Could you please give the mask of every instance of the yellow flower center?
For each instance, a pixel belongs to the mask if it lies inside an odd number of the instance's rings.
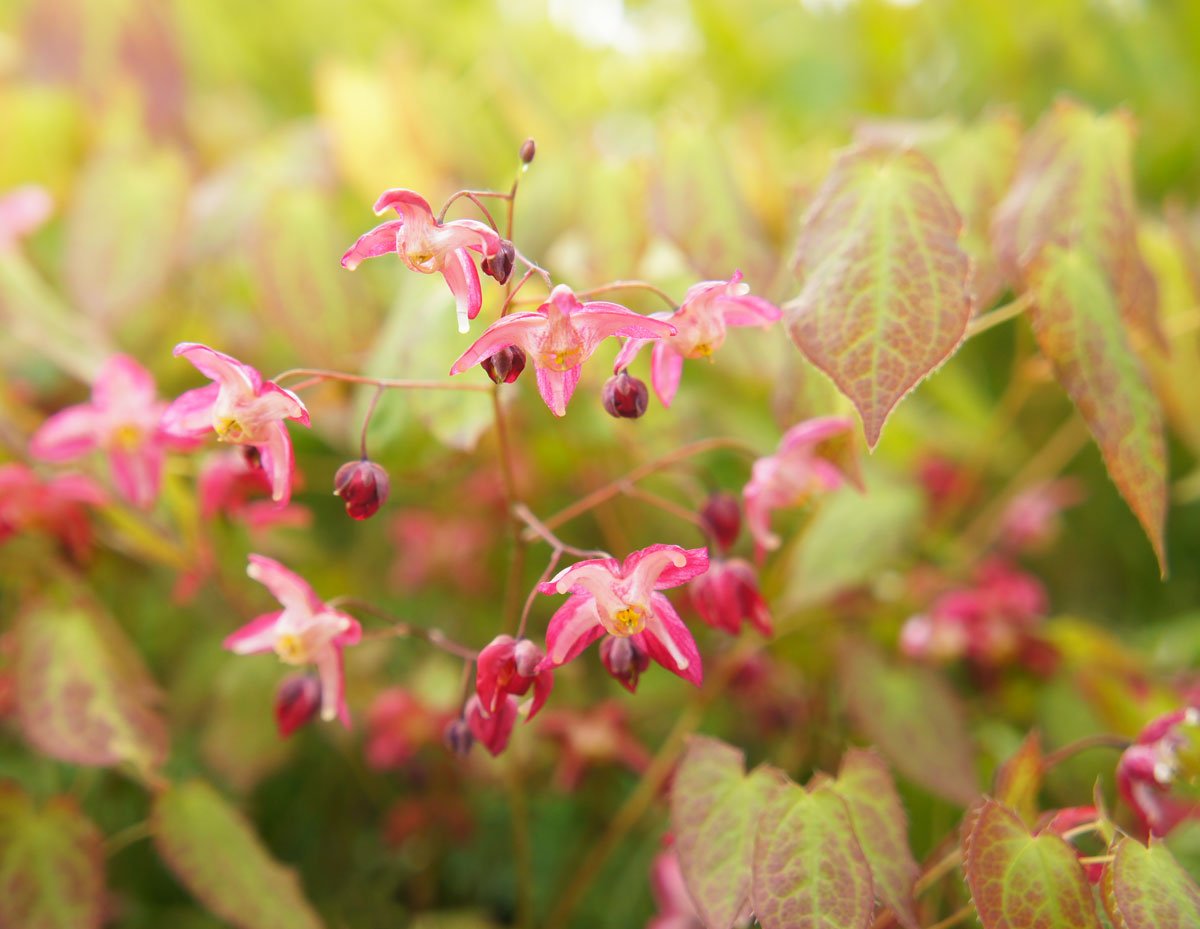
[[[236,418],[230,417],[218,417],[214,423],[214,428],[220,441],[227,441],[236,442],[240,440],[244,437],[245,433],[244,427]]]
[[[623,637],[631,636],[642,631],[644,624],[645,609],[639,605],[628,605],[623,609],[617,611],[613,617],[614,622],[618,628],[613,634]]]
[[[713,349],[711,343],[705,342],[694,346],[692,350],[692,357],[695,358],[707,357],[711,356]]]
[[[275,644],[275,651],[283,662],[294,665],[306,664],[310,662],[309,652],[301,637],[290,633],[285,633],[277,638]]]
[[[126,423],[118,427],[112,432],[111,439],[113,445],[124,451],[132,451],[138,448],[142,442],[142,430],[135,424]]]
[[[542,353],[543,366],[556,371],[565,371],[576,366],[580,352],[579,347],[570,347],[559,351],[547,351]]]

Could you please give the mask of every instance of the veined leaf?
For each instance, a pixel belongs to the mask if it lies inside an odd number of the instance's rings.
[[[856,148],[842,154],[805,219],[795,261],[803,289],[787,307],[791,337],[812,363],[826,373],[859,410],[869,446],[876,446],[886,419],[902,398],[953,353],[963,339],[972,310],[969,292],[969,259],[958,243],[962,221],[931,162],[917,151]]]
[[[1163,843],[1155,842],[1148,848],[1133,839],[1123,838],[1116,845],[1113,860],[1105,870],[1102,885],[1104,906],[1115,929],[1180,929],[1195,925],[1200,916],[1200,888]]]
[[[294,872],[274,861],[243,816],[228,804],[211,786],[197,780],[168,788],[156,797],[151,820],[156,845],[168,866],[191,893],[213,913],[240,929],[319,929],[323,925],[304,896]]]
[[[1161,410],[1140,362],[1127,341],[1109,285],[1098,262],[1085,251],[1048,246],[1030,272],[1031,320],[1038,345],[1054,366],[1058,379],[1084,418],[1099,447],[1108,472],[1145,531],[1157,557],[1163,576],[1167,569],[1164,536],[1166,505],[1166,457]]]
[[[1043,778],[1043,762],[1040,734],[1036,730],[1029,733],[1015,753],[1002,764],[996,772],[994,793],[997,800],[1017,811],[1027,826],[1032,827],[1038,816],[1037,801]]]

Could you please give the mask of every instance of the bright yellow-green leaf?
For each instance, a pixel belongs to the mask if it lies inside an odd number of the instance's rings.
[[[1200,918],[1200,887],[1176,860],[1164,844],[1155,841],[1149,848],[1130,838],[1122,838],[1116,846],[1112,863],[1106,868],[1102,885],[1104,905],[1115,929],[1181,929],[1195,925]]]

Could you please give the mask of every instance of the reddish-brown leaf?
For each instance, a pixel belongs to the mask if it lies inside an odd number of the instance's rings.
[[[1027,826],[1032,828],[1038,817],[1037,801],[1043,778],[1043,764],[1040,735],[1035,729],[1024,739],[1016,752],[998,768],[995,778],[994,794],[998,801],[1018,812]]]
[[[1104,905],[1115,929],[1191,929],[1200,923],[1200,888],[1163,843],[1155,842],[1148,848],[1133,839],[1125,838],[1119,841],[1114,850],[1114,859],[1106,869],[1102,885]]]

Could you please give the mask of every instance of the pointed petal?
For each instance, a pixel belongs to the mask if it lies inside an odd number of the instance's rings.
[[[507,669],[511,673],[516,640],[507,635],[499,635],[479,652],[476,662],[476,692],[485,710],[489,713],[496,713],[501,700],[507,692],[500,682],[501,672]]]
[[[261,377],[256,369],[230,356],[198,343],[185,343],[177,344],[173,353],[176,357],[184,357],[189,361],[203,374],[238,395],[257,394],[262,384]]]
[[[258,396],[251,405],[252,413],[246,417],[262,421],[288,419],[299,422],[306,427],[310,426],[310,419],[306,407],[296,394],[269,381],[264,383]]]
[[[534,681],[534,694],[527,717],[526,722],[531,721],[537,713],[545,704],[553,688],[553,673],[549,670],[545,670],[538,673]]]
[[[162,446],[149,440],[136,449],[128,450],[117,447],[109,451],[109,462],[115,486],[122,497],[134,505],[143,509],[151,507],[158,497],[165,456]]]
[[[616,374],[631,364],[644,346],[650,344],[651,340],[631,338],[625,342],[614,361],[613,368],[613,373]]]
[[[316,657],[316,666],[321,685],[321,717],[325,722],[338,718],[348,729],[350,724],[349,713],[345,698],[345,681],[342,650],[331,645],[320,652]]]
[[[348,270],[354,271],[363,260],[397,252],[397,237],[403,227],[403,222],[399,220],[391,220],[375,227],[358,238],[354,244],[341,257],[341,266]]]
[[[649,546],[627,557],[623,574],[627,577],[638,570],[653,572],[657,578],[653,583],[653,589],[661,590],[679,586],[709,570],[709,557],[707,548],[684,549],[678,546],[657,544]]]
[[[675,335],[677,331],[675,326],[668,322],[639,314],[615,303],[601,302],[590,302],[584,304],[571,315],[571,320],[583,343],[583,358],[588,357],[605,338],[617,335],[643,339],[660,339]]]
[[[277,561],[262,555],[250,554],[247,574],[253,579],[263,584],[287,611],[292,611],[299,615],[311,616],[321,612],[325,606],[306,581]]]
[[[290,500],[294,463],[291,440],[286,427],[280,420],[266,425],[267,441],[254,446],[259,452],[263,469],[270,481],[272,500],[278,504],[285,504]]]
[[[61,462],[84,455],[97,447],[97,432],[103,426],[94,407],[89,404],[81,404],[64,409],[48,418],[30,439],[29,451],[33,457],[44,461]]]
[[[433,223],[433,215],[431,207],[426,200],[414,191],[402,188],[388,189],[379,197],[373,208],[376,215],[381,215],[389,209],[393,209],[405,220],[413,219],[419,222]]]
[[[548,624],[546,640],[546,656],[539,666],[539,671],[559,666],[578,656],[585,648],[603,635],[604,631],[596,612],[594,599],[586,595],[572,595],[555,613]]]
[[[190,438],[202,436],[213,430],[213,409],[219,395],[220,385],[214,383],[201,388],[193,389],[182,394],[165,409],[160,422],[160,428],[168,435],[178,438]]]
[[[539,392],[553,414],[557,416],[564,416],[566,407],[577,385],[581,375],[581,364],[566,371],[554,371],[540,367],[536,367],[536,376]]]
[[[725,325],[731,327],[766,326],[782,318],[782,310],[765,299],[749,295],[724,297],[716,299],[713,305],[714,309],[722,313]]]
[[[468,320],[473,319],[477,316],[482,305],[482,293],[478,271],[465,248],[458,248],[449,254],[442,268],[442,273],[456,301],[456,308],[459,333],[466,333],[469,329]]]
[[[283,611],[275,611],[257,617],[225,638],[223,647],[237,654],[252,654],[270,651],[274,649],[276,637],[276,625]]]
[[[684,624],[667,598],[661,594],[654,594],[651,599],[653,614],[648,620],[644,631],[639,634],[650,657],[665,668],[697,686],[702,682],[702,660],[691,633]]]
[[[518,345],[528,352],[534,351],[534,338],[546,325],[546,316],[540,313],[523,312],[508,315],[496,321],[455,361],[450,370],[451,375],[458,374],[473,367],[482,360],[511,345]]]
[[[827,416],[810,419],[796,425],[787,431],[781,440],[779,447],[780,453],[813,446],[831,437],[853,429],[852,421],[844,417]]]
[[[612,583],[621,575],[621,565],[613,558],[584,559],[563,569],[550,580],[539,585],[539,591],[546,594],[554,594],[588,592],[601,588],[611,587]]]
[[[97,408],[106,410],[123,409],[139,410],[154,403],[156,399],[157,389],[152,375],[132,357],[125,355],[114,355],[107,360],[96,379],[92,393],[93,402]]]
[[[744,510],[747,529],[761,549],[770,551],[778,548],[781,543],[780,537],[772,532],[770,525],[771,509],[768,505],[767,495],[763,493],[753,480],[744,488]]]
[[[431,237],[438,247],[443,250],[458,249],[471,249],[487,257],[495,256],[501,249],[501,237],[489,226],[484,223],[469,219],[462,219],[443,223]]]
[[[684,361],[684,357],[665,341],[657,341],[652,352],[651,378],[654,389],[664,407],[669,407],[677,391],[681,378]]]

